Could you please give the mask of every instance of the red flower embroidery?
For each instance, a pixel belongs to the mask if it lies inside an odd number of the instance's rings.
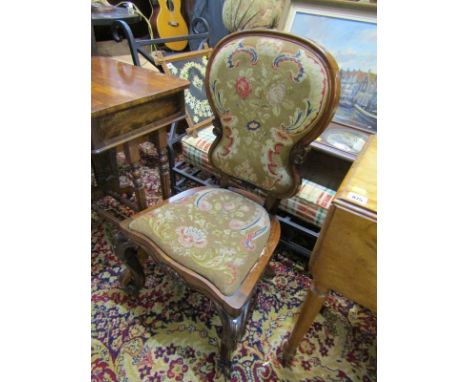
[[[238,95],[242,98],[244,98],[248,97],[251,92],[252,89],[249,83],[245,77],[239,77],[236,82],[236,91]]]

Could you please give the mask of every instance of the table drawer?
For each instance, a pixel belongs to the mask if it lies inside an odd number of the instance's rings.
[[[186,114],[182,111],[185,110],[184,95],[182,91],[163,98],[135,106],[109,114],[91,118],[92,139],[92,153],[98,153],[104,151],[109,148],[114,147],[124,142],[149,133],[164,125],[184,118]]]

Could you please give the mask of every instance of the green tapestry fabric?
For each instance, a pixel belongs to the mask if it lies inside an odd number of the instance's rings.
[[[226,0],[223,7],[223,22],[226,28],[231,32],[242,30],[257,28],[276,28],[282,12],[283,12],[285,4],[285,0]]]
[[[206,187],[193,194],[185,197],[173,203],[166,204],[133,220],[130,225],[130,229],[142,233],[157,244],[164,252],[176,261],[208,279],[225,295],[231,295],[239,286],[262,253],[268,240],[270,231],[270,218],[264,208],[243,196],[229,190],[211,187]]]
[[[214,166],[229,175],[234,176],[275,194],[287,194],[292,192],[294,188],[292,173],[289,163],[290,152],[293,146],[313,128],[314,122],[322,114],[325,100],[329,91],[326,68],[313,52],[305,50],[302,46],[277,36],[254,36],[241,36],[225,45],[213,56],[208,86],[223,127],[223,137],[212,153],[211,159]]]

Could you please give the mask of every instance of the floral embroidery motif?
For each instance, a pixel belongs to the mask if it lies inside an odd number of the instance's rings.
[[[200,90],[203,89],[204,83],[204,79],[199,77],[198,75],[195,75],[192,80],[192,84],[198,89]]]
[[[290,120],[288,125],[281,124],[281,127],[289,133],[292,134],[296,134],[301,133],[306,125],[306,121],[311,115],[313,111],[310,101],[306,101],[305,110],[300,109],[296,109],[295,114],[290,117]]]
[[[231,127],[236,125],[238,120],[236,116],[229,112],[222,114],[220,117],[222,124],[227,127]]]
[[[251,47],[244,47],[243,43],[241,42],[240,42],[233,52],[228,56],[227,60],[227,64],[228,68],[231,68],[238,67],[240,63],[240,61],[235,62],[234,64],[234,59],[241,54],[247,54],[249,58],[249,62],[251,65],[255,65],[257,63],[258,57],[257,53],[255,49]]]
[[[182,61],[178,63],[168,63],[167,65],[172,75],[190,81],[190,87],[184,91],[185,101],[189,115],[195,123],[201,122],[213,116],[212,111],[205,93],[204,83],[207,61],[206,55],[204,57],[191,59],[190,61]]]
[[[258,230],[254,232],[249,233],[245,239],[243,243],[244,247],[249,250],[254,250],[255,248],[254,240],[258,237],[260,236],[266,231],[267,227],[263,227]]]
[[[302,50],[298,50],[295,55],[281,54],[276,57],[273,62],[273,68],[278,69],[281,63],[290,62],[294,64],[297,68],[297,72],[295,75],[291,70],[290,75],[293,81],[297,82],[301,82],[304,78],[304,67],[301,61],[301,57],[304,53]]]
[[[234,167],[234,171],[238,174],[244,174],[244,179],[249,182],[252,183],[256,183],[258,180],[257,174],[251,165],[248,161],[244,161],[244,162]]]
[[[290,135],[286,132],[280,129],[275,128],[271,130],[273,139],[276,142],[280,142],[285,146],[290,146],[294,143]]]
[[[235,204],[232,202],[226,202],[228,203],[224,203],[223,206],[224,210],[229,211],[231,211],[235,209]]]
[[[260,123],[254,120],[247,122],[247,129],[251,131],[255,131],[259,129],[260,127]]]
[[[281,148],[284,146],[280,143],[276,143],[273,147],[268,149],[267,153],[268,161],[267,167],[269,172],[273,175],[278,175],[275,170],[278,166],[274,161],[273,158],[276,155],[280,154],[281,150]]]
[[[230,128],[227,126],[225,126],[224,131],[224,137],[223,135],[224,142],[222,147],[223,151],[215,154],[227,159],[238,153],[239,138],[237,139],[239,134],[238,130]]]
[[[206,200],[206,196],[213,192],[217,191],[215,190],[209,190],[209,191],[202,193],[198,194],[200,195],[195,199],[194,205],[200,209],[204,211],[209,211],[212,207],[210,203]]]
[[[259,56],[267,55],[268,56],[274,56],[278,54],[281,50],[283,46],[283,42],[281,40],[266,38],[259,38],[256,44],[256,50]]]
[[[204,248],[207,243],[206,234],[201,230],[194,227],[180,227],[176,229],[179,236],[178,235],[178,240],[180,244],[187,248],[194,246],[198,248]]]
[[[231,228],[233,230],[240,230],[243,224],[243,222],[237,219],[234,219],[229,222],[229,228]]]
[[[284,98],[286,93],[286,87],[284,83],[278,83],[280,84],[276,84],[270,88],[267,92],[266,97],[272,106],[280,105]]]
[[[242,98],[244,98],[248,97],[252,90],[252,89],[248,81],[245,77],[239,77],[236,82],[236,91],[238,95]]]
[[[214,100],[217,108],[221,114],[224,114],[230,112],[224,108],[224,98],[223,94],[219,91],[217,89],[219,83],[218,80],[214,80],[210,85],[211,90],[215,98]]]
[[[262,185],[264,189],[269,190],[281,185],[287,185],[290,181],[290,175],[284,166],[281,161],[281,156],[285,150],[291,146],[292,141],[289,135],[287,140],[282,135],[278,134],[278,129],[271,130],[273,139],[267,139],[262,149],[261,162],[265,170],[269,175],[264,181]]]

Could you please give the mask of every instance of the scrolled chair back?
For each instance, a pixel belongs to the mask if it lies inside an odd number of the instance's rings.
[[[215,48],[208,63],[205,82],[208,98],[215,115],[214,132],[217,136],[208,153],[211,164],[222,173],[249,183],[280,199],[292,196],[297,192],[301,180],[298,169],[308,144],[319,136],[331,121],[338,103],[340,92],[339,70],[335,60],[325,49],[308,40],[289,34],[268,30],[252,30],[231,34],[221,40]]]

